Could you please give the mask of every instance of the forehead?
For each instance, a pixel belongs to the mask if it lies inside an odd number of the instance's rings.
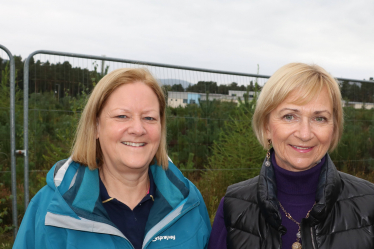
[[[153,90],[149,86],[142,82],[138,81],[133,83],[124,84],[115,89],[108,98],[103,108],[111,108],[109,109],[118,108],[125,108],[131,110],[137,110],[147,108],[145,109],[159,110],[159,104],[157,96]]]
[[[325,86],[321,88],[315,88],[307,89],[299,88],[292,90],[282,102],[287,102],[292,103],[298,105],[304,105],[312,101],[318,100],[321,101],[328,99],[327,100],[332,103],[333,102],[331,93],[330,92],[326,86]]]
[[[290,92],[286,98],[279,104],[277,109],[280,107],[284,107],[284,105],[290,105],[301,106],[315,109],[316,108],[321,109],[325,109],[331,112],[332,112],[333,106],[332,99],[330,93],[326,87],[325,87],[318,91],[309,91],[309,92],[302,89],[296,89]]]

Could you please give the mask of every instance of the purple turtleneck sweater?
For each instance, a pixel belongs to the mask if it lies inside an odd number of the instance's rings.
[[[326,157],[323,157],[320,163],[308,170],[300,172],[294,172],[288,171],[278,166],[273,152],[271,159],[275,174],[277,189],[277,198],[284,208],[296,221],[300,222],[305,217],[307,213],[312,207],[315,201],[315,196],[317,189],[320,173]],[[226,242],[227,232],[224,221],[224,217],[223,206],[224,198],[222,198],[216,214],[211,233],[208,249],[226,249]],[[290,249],[295,241],[296,243],[296,234],[298,230],[297,224],[287,218],[284,212],[279,207],[282,219],[282,225],[286,227],[287,233],[282,236],[282,248],[286,249]]]
[[[305,218],[308,212],[314,205],[318,182],[322,166],[325,161],[325,157],[322,158],[321,162],[309,170],[298,172],[294,172],[288,171],[278,166],[276,163],[274,153],[271,158],[276,180],[277,190],[277,198],[284,208],[299,224],[303,218]],[[282,225],[286,227],[287,233],[282,236],[282,248],[289,249],[291,248],[293,243],[296,242],[296,234],[298,231],[298,225],[286,217],[285,213],[279,208],[282,219]]]

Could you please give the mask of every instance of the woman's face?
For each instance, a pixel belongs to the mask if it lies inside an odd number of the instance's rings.
[[[333,132],[334,126],[332,101],[325,87],[317,96],[308,103],[303,105],[298,105],[294,103],[298,96],[296,91],[291,92],[287,98],[274,110],[270,114],[267,129],[267,138],[272,140],[276,161],[279,166],[290,171],[303,171],[311,168],[325,155],[329,148],[333,137]]]
[[[159,147],[161,136],[161,125],[159,103],[156,95],[151,88],[141,82],[133,82],[135,83],[126,84],[119,87],[109,96],[98,118],[97,129],[97,138],[99,139],[104,158],[104,167],[114,167],[121,172],[130,169],[143,169],[148,166],[154,157]]]

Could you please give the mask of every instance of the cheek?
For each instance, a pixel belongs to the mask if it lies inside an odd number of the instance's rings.
[[[333,139],[334,131],[333,133],[333,128],[329,128],[331,129],[328,129],[318,137],[321,139],[319,139],[321,143],[323,143],[329,146],[330,146],[331,143]]]
[[[160,143],[161,137],[161,125],[153,127],[150,128],[152,129],[149,129],[149,135],[152,141],[156,143]]]
[[[283,130],[278,128],[283,128],[280,126],[282,126],[279,122],[279,121],[275,119],[271,114],[268,121],[268,122],[266,126],[266,131],[267,139],[271,139],[272,141],[277,140],[279,139],[280,133]]]
[[[101,139],[111,140],[113,139],[117,139],[123,136],[124,131],[126,130],[126,126],[124,123],[108,122],[106,123],[102,123],[99,125],[98,134]]]
[[[280,127],[278,125],[274,124],[270,126],[269,125],[269,130],[267,130],[268,138],[269,140],[270,138],[273,142],[276,141],[282,140],[285,135],[284,133],[286,133],[287,129],[279,129]]]

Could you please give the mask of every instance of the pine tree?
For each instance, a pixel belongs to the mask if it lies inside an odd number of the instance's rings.
[[[234,116],[231,117],[231,121],[226,122],[223,130],[220,134],[218,139],[214,144],[212,148],[212,155],[209,159],[209,166],[199,182],[200,189],[207,205],[208,210],[211,215],[211,220],[213,220],[220,200],[224,195],[228,186],[235,183],[251,178],[259,174],[260,169],[266,153],[257,140],[251,126],[251,122],[254,109],[254,101],[240,104]]]

